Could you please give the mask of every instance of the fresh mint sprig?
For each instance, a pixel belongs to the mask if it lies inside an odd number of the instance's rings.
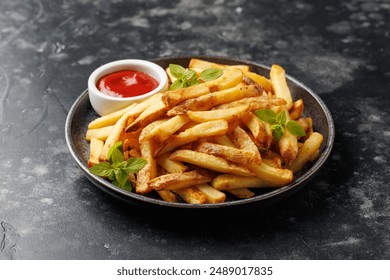
[[[299,137],[307,135],[306,134],[303,128],[297,121],[291,120],[286,123],[287,119],[285,111],[281,111],[281,112],[277,114],[273,111],[269,109],[265,109],[261,110],[257,110],[256,115],[263,121],[271,125],[271,128],[273,136],[276,141],[279,141],[285,132],[285,128],[292,134]]]
[[[131,158],[127,160],[124,160],[122,144],[123,142],[119,141],[112,146],[108,152],[108,162],[102,162],[95,165],[89,168],[90,172],[95,175],[107,178],[116,186],[128,191],[132,191],[132,185],[128,178],[129,174],[135,174],[145,166],[146,160],[139,158]]]
[[[212,68],[206,69],[202,71],[199,78],[197,76],[195,71],[191,69],[186,69],[180,65],[174,64],[169,64],[169,70],[172,76],[177,79],[171,84],[170,90],[172,90],[189,87],[200,83],[210,81],[216,79],[222,75],[223,71],[222,69]]]

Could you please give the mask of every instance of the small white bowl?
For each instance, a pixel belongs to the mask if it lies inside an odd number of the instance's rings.
[[[88,80],[88,91],[90,103],[95,111],[101,116],[105,115],[123,108],[134,102],[140,102],[157,93],[166,90],[168,86],[168,78],[164,69],[158,65],[149,61],[136,59],[126,59],[111,62],[103,65],[96,69],[90,76]],[[115,97],[104,94],[98,90],[96,85],[99,79],[108,74],[123,70],[132,70],[142,72],[151,76],[159,83],[158,87],[148,93],[138,96],[122,98],[120,97]]]

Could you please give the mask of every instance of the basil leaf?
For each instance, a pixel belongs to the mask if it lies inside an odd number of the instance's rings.
[[[272,130],[272,132],[273,136],[276,141],[279,141],[282,136],[283,136],[284,132],[284,128],[282,126],[278,125]]]
[[[276,120],[276,116],[275,112],[269,109],[264,109],[262,110],[257,110],[256,113],[257,117],[263,121],[270,124],[274,124]]]
[[[127,172],[121,169],[117,169],[114,171],[115,173],[116,182],[117,180],[118,182],[122,187],[125,184],[128,179],[128,175]]]
[[[304,129],[303,128],[297,121],[292,120],[287,123],[286,127],[290,133],[296,136],[305,136],[306,134]]]
[[[200,75],[200,79],[205,82],[217,79],[219,77],[223,74],[223,70],[222,69],[212,68],[208,68],[210,69],[203,70]]]
[[[200,83],[198,81],[196,78],[191,80],[186,80],[184,83],[183,87],[186,88]]]
[[[121,188],[121,186],[118,181],[114,180],[111,182],[111,183],[116,186],[120,188]]]
[[[103,177],[110,177],[114,172],[114,170],[112,166],[107,162],[101,162],[89,168],[90,172],[95,175]]]
[[[286,122],[286,115],[285,111],[282,111],[276,115],[276,122],[282,126],[284,126]]]
[[[172,83],[171,87],[170,85],[170,90],[174,90],[179,89],[184,87],[183,85],[183,81],[180,79],[179,79]]]
[[[190,69],[186,69],[184,73],[185,78],[188,80],[197,79],[196,72],[194,70]]]
[[[122,154],[122,142],[120,141],[118,142],[117,142],[110,148],[108,152],[107,157],[109,161],[114,162],[111,160],[112,154],[115,150],[119,150]]]
[[[115,173],[113,169],[112,173],[108,176],[108,178],[110,181],[114,181],[115,179]]]
[[[111,157],[109,159],[112,163],[116,164],[117,163],[122,163],[120,162],[124,161],[124,157],[122,152],[118,149],[116,149],[111,153]]]
[[[180,77],[181,79],[182,75],[183,77],[186,70],[182,66],[175,64],[169,64],[169,70],[172,76],[174,76],[174,77],[179,79]]]
[[[131,158],[127,160],[126,163],[125,167],[122,169],[124,170],[128,173],[135,173],[142,169],[146,164],[148,162],[144,159],[140,158]]]
[[[132,185],[130,181],[128,180],[127,180],[124,185],[120,186],[121,188],[127,191],[132,192]]]
[[[122,186],[117,180],[113,180],[112,183],[114,185],[127,191],[131,192],[132,190],[132,186],[131,182],[127,180]]]

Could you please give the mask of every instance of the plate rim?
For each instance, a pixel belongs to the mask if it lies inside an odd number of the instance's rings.
[[[335,134],[335,125],[330,111],[324,102],[315,92],[298,80],[290,75],[286,74],[287,79],[294,83],[308,92],[317,102],[323,111],[327,120],[328,138],[323,151],[320,156],[312,166],[304,173],[289,184],[257,196],[214,204],[195,204],[166,202],[162,200],[145,196],[131,192],[126,191],[117,187],[100,177],[90,173],[86,164],[79,158],[72,140],[71,127],[74,116],[80,105],[88,96],[88,89],[85,89],[72,105],[67,115],[65,123],[65,137],[68,148],[73,158],[84,175],[97,187],[113,196],[126,202],[131,202],[127,199],[131,198],[137,201],[161,206],[165,206],[175,208],[202,209],[219,208],[253,204],[262,201],[266,201],[272,198],[277,198],[289,194],[302,188],[304,184],[300,185],[302,182],[313,178],[324,164],[330,155],[334,144]],[[174,56],[170,57],[166,57],[147,59],[153,62],[195,58],[207,60],[208,59],[216,59],[227,60],[243,64],[254,65],[269,71],[270,67],[256,62],[235,58],[215,56]]]

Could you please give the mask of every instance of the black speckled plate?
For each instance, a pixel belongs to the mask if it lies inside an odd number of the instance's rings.
[[[87,166],[89,154],[89,144],[86,142],[85,137],[88,123],[98,116],[92,108],[89,102],[87,90],[82,93],[72,106],[67,116],[65,128],[66,140],[70,151],[77,164],[81,170],[94,185],[113,196],[127,202],[138,202],[144,204],[151,204],[169,207],[184,208],[215,208],[228,207],[253,203],[267,205],[285,198],[303,187],[316,174],[327,159],[331,151],[333,145],[335,133],[335,127],[330,112],[322,100],[312,91],[304,85],[293,78],[288,76],[288,83],[294,100],[302,98],[305,104],[304,111],[304,115],[313,117],[314,130],[322,134],[324,138],[324,140],[320,148],[321,154],[315,162],[306,165],[300,173],[296,174],[293,182],[283,187],[275,189],[258,189],[252,190],[257,194],[253,197],[248,199],[236,199],[228,197],[226,202],[218,204],[212,204],[196,205],[184,203],[171,203],[163,201],[156,196],[144,196],[128,192],[117,187],[105,180],[90,173]],[[203,56],[198,58],[218,63],[227,64],[245,64],[249,65],[253,71],[265,76],[269,76],[269,68],[260,64],[236,59]],[[173,63],[187,66],[191,57],[169,57],[151,60],[165,68],[168,67],[169,63]]]

